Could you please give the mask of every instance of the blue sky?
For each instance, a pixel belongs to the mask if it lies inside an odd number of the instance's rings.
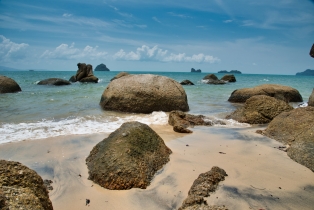
[[[188,72],[191,68],[200,69],[204,72],[216,72],[220,70],[239,70],[245,73],[262,74],[294,74],[309,68],[314,70],[314,59],[309,56],[309,52],[314,40],[314,0],[308,0],[197,0],[193,1],[183,0],[178,1],[168,0],[88,0],[45,0],[0,0],[0,58],[1,66],[22,69],[77,70],[76,63],[81,62],[92,64],[94,68],[101,63],[106,64],[108,68],[114,71],[171,71]]]

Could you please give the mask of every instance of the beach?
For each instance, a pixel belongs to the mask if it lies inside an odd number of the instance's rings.
[[[22,163],[34,170],[44,179],[52,180],[53,189],[49,193],[54,209],[145,209],[178,209],[186,197],[193,182],[199,174],[209,171],[213,166],[217,166],[225,170],[228,175],[224,181],[220,183],[218,189],[207,199],[209,205],[224,205],[229,209],[312,209],[314,202],[313,194],[314,190],[314,175],[312,171],[290,159],[285,152],[277,148],[283,144],[255,133],[260,127],[237,128],[231,129],[201,126],[192,128],[193,134],[183,134],[175,133],[170,125],[153,125],[152,128],[158,133],[173,152],[170,156],[170,160],[161,170],[157,172],[147,189],[115,190],[108,190],[99,186],[88,179],[88,173],[85,160],[92,148],[110,134],[72,135],[35,140],[28,140],[0,145],[0,159],[17,161]],[[90,203],[86,206],[86,199],[90,199]]]

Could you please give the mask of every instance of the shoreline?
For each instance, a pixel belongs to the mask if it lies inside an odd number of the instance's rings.
[[[115,190],[108,190],[99,186],[88,179],[88,173],[85,160],[92,148],[110,134],[74,135],[57,137],[40,140],[34,140],[0,144],[0,159],[12,160],[20,162],[34,170],[44,179],[49,179],[53,181],[52,185],[54,189],[48,193],[55,209],[131,209],[178,209],[181,205],[194,181],[200,173],[208,172],[212,166],[218,166],[225,170],[228,175],[224,181],[220,183],[217,190],[207,199],[209,205],[224,205],[230,209],[311,209],[314,203],[314,184],[309,180],[314,180],[314,173],[307,168],[295,162],[288,157],[286,153],[275,148],[283,144],[255,133],[256,127],[244,128],[195,127],[192,134],[183,134],[175,133],[170,125],[156,126],[149,126],[158,133],[172,151],[169,161],[155,176],[147,189]],[[90,204],[86,207],[84,199],[90,199]]]

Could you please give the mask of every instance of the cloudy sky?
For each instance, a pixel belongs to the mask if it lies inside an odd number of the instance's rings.
[[[263,74],[294,74],[309,68],[314,70],[314,59],[309,56],[309,52],[314,40],[314,0],[308,0],[167,0],[45,0],[0,0],[0,65],[20,69],[70,70],[76,71],[78,62],[90,63],[95,67],[101,63],[106,64],[108,68],[114,71],[169,71],[188,72],[191,68],[200,69],[204,72],[216,72],[220,70],[230,70],[237,69],[244,73]]]

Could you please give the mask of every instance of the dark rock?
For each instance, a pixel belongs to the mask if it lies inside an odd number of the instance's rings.
[[[306,71],[296,73],[297,76],[314,76],[314,70],[308,69],[304,70]]]
[[[309,54],[310,54],[310,56],[314,58],[314,44],[313,44]]]
[[[182,85],[194,85],[194,83],[193,83],[189,80],[183,80],[183,81],[179,83]]]
[[[50,185],[54,182],[51,180],[46,180],[48,179],[44,180],[44,184],[47,190],[53,190],[53,187]]]
[[[148,74],[141,74],[137,75],[133,75],[125,76],[115,80],[111,81],[103,93],[100,102],[101,107],[105,110],[112,110],[125,112],[144,113],[150,113],[154,111],[164,111],[168,112],[174,110],[188,111],[189,107],[187,101],[187,96],[182,86],[177,82],[167,77],[163,76]]]
[[[293,110],[293,107],[291,106],[287,103],[283,101],[269,96],[261,95],[257,95],[250,98],[245,102],[244,106],[239,108],[231,114],[226,117],[228,119],[233,119],[239,122],[243,123],[256,124],[260,124],[269,123],[271,120],[282,112],[287,111]]]
[[[290,158],[314,171],[314,128],[313,124],[314,120],[314,107],[309,106],[305,107],[297,108],[293,110],[288,112],[284,112],[280,114],[271,121],[268,126],[263,133],[264,135],[283,143],[291,145],[287,153]]]
[[[93,68],[92,65],[88,64],[87,66],[85,63],[79,63],[77,64],[78,68],[76,75],[73,76],[68,80],[72,82],[78,82],[76,81],[83,82],[87,82],[96,83],[98,82],[98,78],[94,76],[93,72]]]
[[[57,78],[48,78],[50,79],[46,79],[39,82],[38,85],[53,85],[57,86],[68,85],[72,84],[68,81],[63,79]]]
[[[125,72],[121,72],[119,73],[114,77],[109,81],[112,81],[116,79],[120,78],[124,76],[131,75],[129,73]]]
[[[92,150],[86,160],[86,162],[89,172],[89,178],[96,183],[105,188],[113,190],[124,190],[134,188],[140,188],[145,189],[150,183],[155,173],[160,169],[168,162],[171,151],[164,143],[160,136],[147,125],[137,122],[126,122],[118,129],[109,135],[109,137],[98,143]]]
[[[202,79],[206,81],[206,84],[213,84],[217,85],[226,84],[226,82],[218,79],[217,76],[216,76],[213,74],[209,74],[207,75]]]
[[[169,115],[168,123],[173,126],[173,130],[180,133],[192,133],[192,131],[186,128],[191,127],[192,127],[196,125],[202,125],[211,126],[212,124],[212,122],[203,120],[206,118],[202,115],[197,115],[197,116],[184,113],[184,112],[176,110],[177,111],[171,111]]]
[[[6,199],[5,195],[1,189],[0,190],[0,209],[3,210],[9,210],[9,207],[6,203]]]
[[[196,70],[193,68],[191,68],[191,72],[196,73],[201,73],[201,70],[200,69]]]
[[[6,205],[11,209],[29,209],[40,210],[38,209],[47,210],[53,210],[52,204],[49,198],[48,192],[45,186],[41,177],[34,171],[25,166],[20,163],[12,161],[0,160],[0,189],[3,193],[6,198]]]
[[[21,89],[19,85],[12,79],[8,77],[0,75],[0,94],[3,93],[13,93],[21,91]]]
[[[106,65],[102,63],[103,64],[98,64],[100,65],[96,66],[95,71],[110,71],[106,66]]]
[[[254,87],[238,89],[232,92],[231,95],[228,100],[229,102],[244,103],[246,100],[255,95],[265,95],[288,102],[302,102],[303,100],[298,90],[295,89],[288,86],[279,85],[273,84],[265,84]]]
[[[314,106],[314,87],[308,101],[308,106]]]
[[[218,186],[219,182],[225,180],[225,176],[228,176],[224,170],[216,166],[214,166],[211,170],[205,173],[200,174],[198,178],[195,180],[188,193],[188,197],[183,201],[182,206],[178,209],[181,210],[227,210],[227,208],[223,206],[209,206],[204,198],[210,196],[210,193],[215,192]]]
[[[235,76],[231,74],[231,76],[229,73],[228,75],[224,75],[221,79],[223,81],[232,82],[236,82],[236,80]]]

